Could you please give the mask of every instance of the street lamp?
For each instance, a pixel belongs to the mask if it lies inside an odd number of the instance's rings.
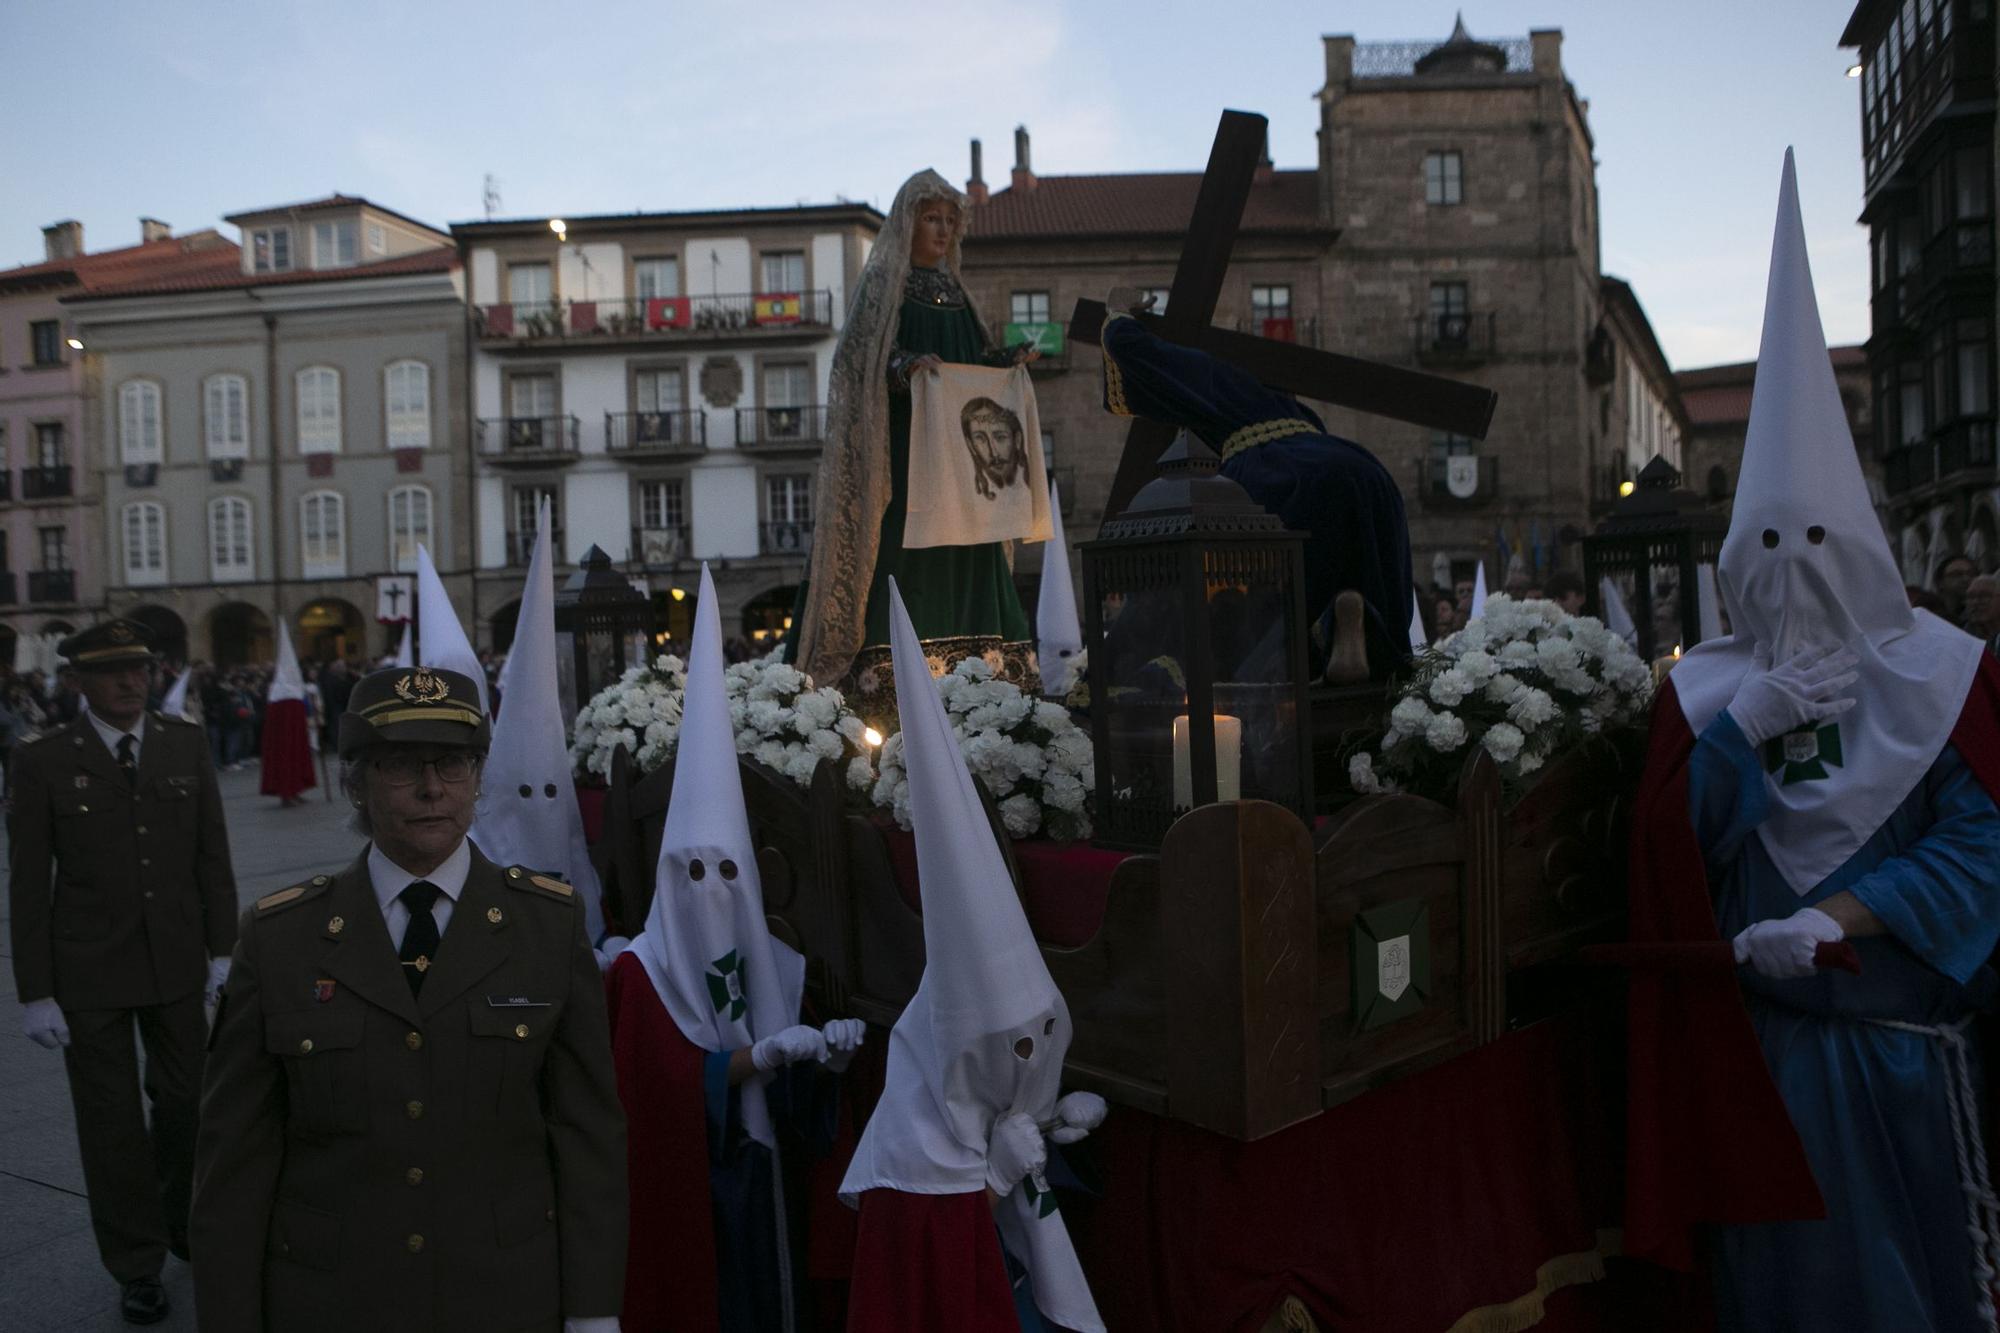
[[[561,218],[551,218],[548,225],[551,231],[556,235],[559,242],[566,242],[566,221]]]

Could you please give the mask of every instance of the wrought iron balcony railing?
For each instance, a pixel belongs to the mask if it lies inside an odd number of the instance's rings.
[[[525,567],[530,563],[536,536],[535,531],[521,531],[509,529],[505,532],[507,562],[510,567]],[[563,563],[564,539],[563,529],[551,528],[550,537],[553,564],[559,565]]]
[[[75,574],[73,570],[53,570],[30,571],[28,575],[28,600],[32,603],[70,603],[75,601]]]
[[[1493,355],[1495,340],[1495,312],[1461,312],[1431,313],[1417,317],[1415,328],[1415,354],[1420,363],[1461,363],[1483,360]]]
[[[485,343],[542,342],[582,339],[636,339],[675,338],[700,340],[779,335],[791,332],[822,332],[832,327],[833,293],[823,289],[714,295],[489,304],[473,307],[476,335]]]
[[[761,549],[764,554],[771,555],[804,557],[810,553],[814,524],[810,521],[784,521],[780,522],[765,522],[761,527]]]
[[[824,439],[825,408],[817,405],[801,406],[775,406],[736,409],[735,424],[737,447],[752,450],[780,451],[818,448]]]
[[[691,557],[691,528],[685,523],[654,527],[636,527],[632,529],[631,560],[646,568],[668,568]]]
[[[706,452],[706,413],[699,409],[685,410],[605,413],[606,448],[610,452],[637,455],[677,456],[693,457]]]
[[[21,495],[24,500],[46,499],[72,496],[72,469],[67,465],[24,467],[21,471],[22,480]]]
[[[491,461],[534,463],[565,461],[574,457],[578,449],[579,424],[577,417],[559,415],[542,417],[510,417],[479,419],[476,424],[476,434],[480,453]]]

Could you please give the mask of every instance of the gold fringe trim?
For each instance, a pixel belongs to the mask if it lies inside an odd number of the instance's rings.
[[[1274,419],[1243,427],[1234,432],[1224,441],[1220,456],[1224,462],[1240,452],[1279,439],[1305,434],[1318,433],[1319,429],[1311,423],[1300,419]]]
[[[1521,1333],[1545,1319],[1547,1298],[1563,1288],[1599,1281],[1605,1277],[1604,1260],[1622,1252],[1622,1232],[1613,1229],[1600,1231],[1593,1250],[1555,1256],[1537,1268],[1535,1288],[1527,1294],[1503,1304],[1480,1307],[1465,1313],[1450,1328],[1447,1333]],[[1288,1295],[1263,1326],[1262,1333],[1323,1333],[1299,1298]]]
[[[1122,371],[1115,359],[1107,352],[1102,356],[1105,378],[1105,405],[1107,410],[1116,416],[1129,417],[1133,415],[1127,403],[1122,382]],[[1100,346],[1102,342],[1102,332],[1116,318],[1130,318],[1123,312],[1112,312],[1107,314],[1100,332]]]

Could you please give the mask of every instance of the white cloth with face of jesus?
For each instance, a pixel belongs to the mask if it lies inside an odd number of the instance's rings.
[[[934,373],[916,373],[912,378],[913,401],[907,515],[903,543],[906,548],[975,545],[1004,540],[1047,541],[1051,533],[1048,494],[1035,393],[1027,369],[945,363]]]

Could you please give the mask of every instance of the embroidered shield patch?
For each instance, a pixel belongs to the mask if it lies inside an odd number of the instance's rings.
[[[1410,963],[1411,943],[1408,935],[1401,935],[1377,942],[1377,988],[1380,994],[1391,1002],[1399,1000],[1410,985]]]
[[[1031,1175],[1022,1180],[1021,1185],[1026,1199],[1034,1210],[1037,1218],[1047,1218],[1060,1210],[1055,1193],[1044,1185],[1038,1187],[1035,1177]]]
[[[711,964],[711,969],[705,978],[716,1011],[732,1020],[741,1019],[747,1008],[742,982],[743,963],[737,951],[732,950]]]
[[[327,1003],[333,998],[336,992],[336,982],[331,979],[317,979],[314,984],[314,999],[320,1003]]]
[[[1843,754],[1838,722],[1829,722],[1816,728],[1806,727],[1790,732],[1765,743],[1764,761],[1767,772],[1779,774],[1780,786],[1803,781],[1823,780],[1829,777],[1828,767],[1843,767]]]

